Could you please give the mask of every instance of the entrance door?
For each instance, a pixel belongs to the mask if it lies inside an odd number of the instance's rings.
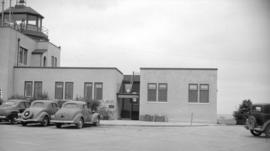
[[[139,120],[139,105],[138,101],[134,102],[133,99],[129,98],[123,98],[122,101],[122,107],[121,114],[121,118],[124,119]]]

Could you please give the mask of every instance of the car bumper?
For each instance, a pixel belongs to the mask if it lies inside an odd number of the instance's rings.
[[[18,122],[29,123],[42,122],[38,119],[17,119],[16,121]]]
[[[7,119],[7,116],[0,116],[0,119]]]
[[[49,122],[54,123],[67,124],[74,124],[77,122],[70,120],[72,121],[68,120],[52,120]]]

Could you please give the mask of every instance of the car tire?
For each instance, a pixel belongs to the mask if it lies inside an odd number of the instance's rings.
[[[76,125],[78,129],[79,129],[83,128],[84,122],[84,121],[81,117],[80,119]]]
[[[259,136],[263,133],[261,131],[251,130],[250,129],[251,134],[255,136]]]
[[[16,113],[12,113],[9,120],[10,124],[16,124],[16,119],[18,118],[18,114]]]
[[[43,127],[44,126],[48,126],[49,124],[49,120],[48,116],[44,116],[44,117],[41,123]]]
[[[268,138],[270,138],[270,125],[269,123],[265,130],[264,133],[265,131],[265,136]]]
[[[62,124],[61,123],[57,123],[56,126],[56,128],[61,128],[62,126]]]
[[[21,122],[22,127],[23,126],[27,126],[27,123],[25,122]]]
[[[94,122],[94,126],[99,126],[100,124],[100,117],[99,119],[98,117],[96,122]]]

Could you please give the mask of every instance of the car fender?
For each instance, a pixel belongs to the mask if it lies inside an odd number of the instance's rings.
[[[270,120],[267,120],[269,121],[265,122],[262,128],[263,131],[266,129],[269,124],[270,126]]]
[[[76,115],[75,115],[73,119],[74,122],[77,123],[81,117],[84,119],[83,115],[80,113]]]
[[[99,113],[94,113],[93,112],[91,121],[94,122],[98,121],[98,120],[100,117]]]
[[[42,120],[46,115],[50,118],[49,114],[47,112],[43,112],[41,113],[37,116],[38,121],[39,120]]]

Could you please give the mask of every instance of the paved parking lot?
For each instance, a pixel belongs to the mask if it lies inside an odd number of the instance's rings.
[[[43,127],[36,125],[25,127],[18,125],[10,125],[1,123],[0,126],[0,151],[49,151],[66,151],[70,150],[79,151],[84,151],[88,150],[95,151],[151,151],[181,150],[185,151],[189,150],[206,151],[237,151],[241,150],[248,151],[269,151],[270,147],[270,139],[263,137],[254,137],[246,130],[240,126],[206,126],[184,127],[151,127],[129,126],[105,126],[95,127],[91,126],[81,129],[77,129],[73,127],[57,129],[53,126]]]

